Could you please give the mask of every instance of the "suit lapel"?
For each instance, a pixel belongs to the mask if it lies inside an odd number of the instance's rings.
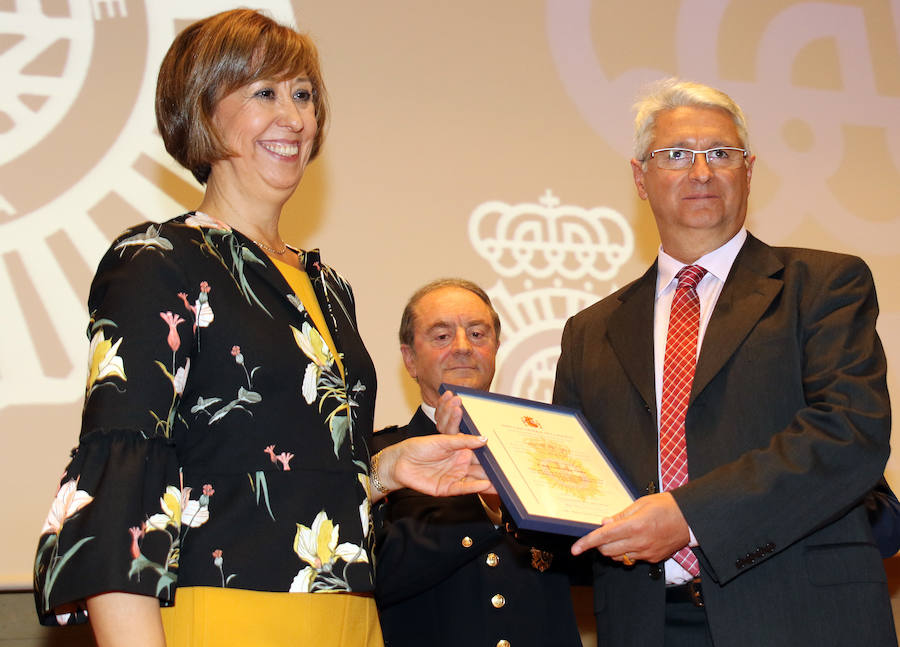
[[[764,243],[749,234],[747,240],[736,258],[719,298],[704,337],[692,389],[691,401],[709,384],[753,328],[782,289],[782,279],[773,277],[784,267],[781,262]],[[642,277],[620,296],[621,305],[610,317],[608,332],[611,346],[629,379],[648,405],[656,404],[654,381],[653,325],[657,268],[655,262]]]
[[[414,414],[407,427],[408,431],[406,437],[428,436],[438,433],[435,425],[431,420],[424,412],[420,406]]]
[[[294,293],[285,278],[265,253],[256,254],[250,245],[253,241],[236,229],[229,229],[227,233],[221,233],[225,230],[214,229],[210,231],[221,234],[213,237],[207,228],[203,228],[205,241],[209,244],[220,261],[229,271],[238,287],[249,303],[255,303],[271,317],[271,302],[258,294],[260,287],[259,283],[265,283],[281,300]],[[289,311],[297,311],[301,319],[314,325],[306,312],[300,313],[293,304]],[[268,302],[268,308],[264,301]]]
[[[315,295],[337,351],[341,352],[342,345],[339,333],[340,327],[337,322],[332,302],[332,295],[328,289],[323,275],[319,249],[318,248],[307,251],[300,251],[300,263],[310,280]],[[353,322],[349,314],[343,311],[347,322],[352,326]]]
[[[704,336],[692,388],[691,401],[695,399],[722,368],[763,315],[771,303],[782,290],[783,281],[775,276],[784,266],[767,245],[748,234],[747,240],[736,258],[719,298]]]
[[[273,298],[285,307],[281,316],[288,312],[288,322],[300,325],[305,322],[312,328],[319,329],[307,310],[308,304],[304,306],[274,262],[266,255],[257,256],[249,245],[253,241],[237,230],[232,229],[215,237],[204,231],[204,238],[229,271],[248,302],[254,302],[272,318]],[[354,322],[343,299],[349,298],[338,291],[340,279],[335,273],[323,271],[318,249],[307,251],[294,249],[299,254],[300,263],[310,279],[315,297],[321,310],[336,352],[343,353],[344,346],[339,332],[344,321],[352,329]],[[271,292],[265,297],[261,288],[263,283]],[[344,376],[349,374],[347,363],[344,359]]]
[[[622,458],[636,487],[644,494],[645,484],[647,493],[657,490],[657,443],[656,410],[653,327],[657,266],[655,262],[643,276],[638,279],[620,295],[620,305],[610,316],[607,327],[609,343],[628,379],[652,414],[642,417],[643,423],[637,425],[628,432],[633,435],[629,443],[628,455]]]
[[[655,262],[643,276],[638,279],[620,297],[621,304],[611,316],[608,325],[608,333],[610,344],[626,374],[647,405],[655,406],[653,323],[657,267]]]
[[[354,323],[341,302],[336,314],[332,304],[332,299],[341,300],[328,289],[323,272],[318,248],[308,251],[295,249],[299,256],[300,263],[309,277],[316,299],[337,352],[342,352],[343,346],[339,331],[338,317],[345,319],[352,327]],[[302,304],[285,277],[272,260],[264,254],[260,262],[253,264],[251,270],[259,281],[263,282],[271,288],[276,299],[285,301],[290,305],[287,309],[298,321],[308,323],[310,327],[319,330],[317,325],[307,310],[308,304]],[[234,232],[245,240],[250,241],[239,232]],[[250,254],[249,248],[245,248]]]

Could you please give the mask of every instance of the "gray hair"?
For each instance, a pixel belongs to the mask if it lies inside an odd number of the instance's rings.
[[[634,155],[638,161],[645,162],[652,142],[657,117],[660,112],[680,107],[718,108],[727,112],[734,121],[741,146],[749,151],[749,138],[745,116],[739,105],[725,93],[709,86],[672,77],[650,84],[645,90],[643,95],[634,105],[635,112]]]
[[[499,343],[501,326],[499,316],[494,308],[488,295],[480,286],[468,280],[457,278],[443,278],[431,282],[420,288],[411,296],[404,309],[399,330],[399,340],[402,345],[412,346],[414,341],[415,315],[415,308],[419,301],[428,294],[440,289],[450,287],[460,288],[473,293],[483,301],[490,311],[495,335]]]

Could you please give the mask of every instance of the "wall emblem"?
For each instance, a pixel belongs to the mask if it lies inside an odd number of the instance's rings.
[[[568,317],[618,288],[617,277],[620,269],[634,254],[634,236],[630,225],[623,216],[611,208],[564,205],[548,188],[537,203],[508,204],[498,201],[483,202],[471,214],[469,220],[469,239],[476,252],[484,258],[500,279],[487,291],[501,318],[502,329],[496,376],[492,388],[498,392],[547,402],[551,399],[561,331]]]
[[[169,158],[155,129],[153,101],[158,66],[174,35],[189,22],[244,3],[203,1],[175,3],[152,0],[74,0],[67,2],[19,2],[0,8],[0,221],[0,302],[3,308],[4,333],[0,339],[0,409],[11,404],[74,403],[83,392],[87,285],[102,254],[117,231],[142,220],[164,220],[180,212],[200,195],[198,184]],[[289,0],[258,0],[254,5],[283,21],[294,16]]]
[[[900,38],[890,27],[870,37],[879,25],[900,25],[900,2],[808,2],[804,0],[760,0],[752,3],[716,0],[684,0],[668,3],[640,0],[623,6],[591,0],[546,1],[547,38],[562,84],[585,121],[627,159],[631,157],[631,116],[621,108],[633,102],[643,84],[672,75],[703,82],[724,90],[740,103],[750,120],[751,147],[760,153],[756,176],[764,172],[773,194],[751,199],[750,228],[764,240],[775,243],[812,222],[828,231],[838,244],[847,244],[874,254],[894,255],[900,234],[900,219],[887,215],[900,200],[900,100],[895,74]],[[860,206],[860,187],[885,206],[886,213],[874,213]],[[861,159],[894,180],[875,182],[859,173]],[[651,24],[666,27],[653,29],[645,13],[663,14]],[[620,26],[633,22],[635,30],[623,36]],[[802,196],[804,209],[796,209],[797,196]]]

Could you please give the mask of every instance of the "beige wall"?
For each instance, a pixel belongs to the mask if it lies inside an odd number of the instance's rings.
[[[351,279],[357,294],[361,327],[380,374],[377,425],[405,422],[416,403],[416,391],[402,369],[395,337],[399,314],[407,297],[420,283],[444,275],[463,275],[489,288],[503,317],[502,364],[494,390],[547,400],[562,324],[567,316],[633,278],[652,261],[658,243],[649,211],[635,196],[629,170],[631,102],[642,83],[672,73],[722,87],[746,107],[756,161],[749,227],[768,243],[828,248],[862,255],[875,271],[882,308],[880,327],[891,365],[900,367],[900,288],[896,247],[900,234],[900,3],[886,1],[758,2],[550,0],[346,1],[259,0],[256,4],[310,32],[320,46],[334,117],[328,141],[287,210],[281,233],[292,243],[324,249],[324,258]],[[0,2],[0,301],[4,334],[0,335],[0,484],[5,495],[0,587],[28,585],[35,538],[77,432],[86,353],[84,302],[92,271],[111,237],[124,226],[145,219],[165,219],[197,204],[200,187],[168,159],[153,126],[152,96],[157,66],[174,33],[187,22],[229,5],[213,1],[44,0],[37,15],[20,3]],[[900,484],[900,463],[890,462],[888,476]],[[889,384],[897,399],[896,368]]]

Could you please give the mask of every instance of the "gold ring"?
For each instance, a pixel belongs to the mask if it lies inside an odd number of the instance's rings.
[[[628,554],[627,552],[622,555],[622,561],[625,566],[633,566],[635,562],[634,561]]]

